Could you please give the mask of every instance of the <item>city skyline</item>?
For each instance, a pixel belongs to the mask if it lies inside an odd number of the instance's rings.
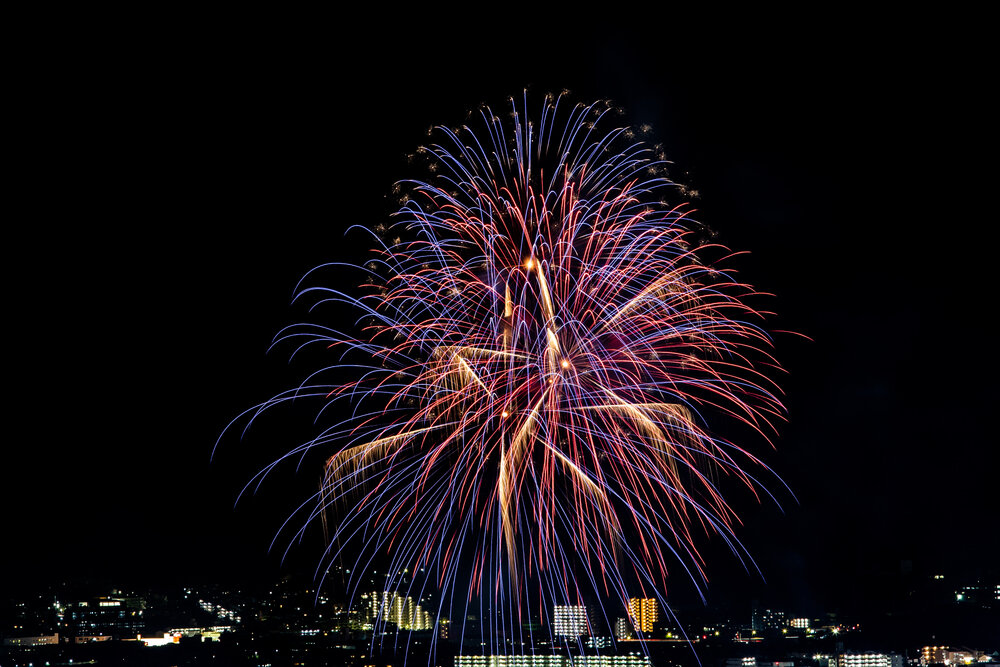
[[[555,605],[549,619],[525,619],[525,635],[498,645],[484,641],[475,617],[421,617],[419,604],[397,591],[373,591],[349,600],[313,587],[311,582],[283,577],[281,581],[257,584],[251,591],[217,585],[156,587],[138,590],[57,586],[19,598],[0,597],[0,657],[19,666],[47,661],[70,662],[173,664],[194,660],[217,664],[292,664],[385,665],[418,660],[444,666],[505,660],[520,664],[581,662],[616,663],[633,656],[648,665],[705,664],[752,667],[779,662],[806,667],[928,667],[932,665],[997,664],[996,621],[1000,606],[1000,583],[978,590],[960,589],[968,598],[922,593],[913,599],[917,613],[888,616],[872,623],[847,615],[825,612],[813,617],[796,617],[787,610],[756,608],[751,612],[711,610],[655,622],[642,636],[613,636],[588,621],[588,606]]]
[[[214,463],[208,460],[215,439],[232,416],[301,379],[301,370],[264,351],[280,328],[296,319],[289,295],[306,270],[358,250],[342,234],[353,220],[372,224],[391,213],[391,183],[411,175],[404,160],[431,123],[461,119],[482,100],[497,104],[529,85],[539,94],[568,87],[576,99],[610,97],[631,124],[651,123],[681,181],[699,192],[696,215],[734,252],[742,276],[773,297],[778,326],[809,337],[779,336],[776,355],[789,372],[782,384],[790,413],[773,450],[760,452],[792,490],[775,492],[781,504],[738,499],[744,524],[738,533],[762,571],[747,573],[719,541],[707,544],[710,600],[736,604],[773,597],[802,608],[863,607],[896,596],[895,581],[938,574],[965,579],[988,574],[997,552],[996,437],[988,422],[998,402],[988,289],[994,231],[977,205],[984,179],[962,164],[979,126],[926,89],[937,87],[976,99],[957,81],[928,67],[936,56],[916,39],[897,42],[910,61],[889,75],[873,36],[857,30],[860,53],[840,58],[829,42],[790,37],[719,64],[681,54],[679,68],[629,31],[609,31],[571,66],[554,55],[458,65],[451,85],[398,75],[378,64],[338,72],[338,86],[320,85],[327,69],[304,45],[273,59],[248,51],[228,70],[224,47],[210,38],[177,59],[134,43],[138,61],[96,48],[88,66],[54,62],[52,72],[77,105],[68,122],[46,136],[62,167],[40,166],[55,189],[42,189],[24,244],[34,268],[14,300],[31,337],[15,414],[29,441],[10,452],[3,478],[13,544],[2,563],[10,586],[91,575],[139,580],[187,576],[265,578],[289,569],[306,572],[319,561],[319,535],[292,549],[285,565],[266,551],[281,522],[319,482],[309,467],[280,469],[259,495],[232,508],[241,486],[300,434],[271,432],[222,446]],[[696,601],[677,575],[667,600]],[[811,66],[806,78],[789,54],[797,53]]]

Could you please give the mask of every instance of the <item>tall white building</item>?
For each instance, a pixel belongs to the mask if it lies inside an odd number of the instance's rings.
[[[552,635],[574,638],[589,634],[589,625],[585,605],[554,605]]]
[[[455,656],[454,667],[651,667],[649,656],[630,654],[630,655],[574,656],[571,660],[568,656],[546,655],[525,655]]]
[[[894,654],[884,654],[869,652],[863,653],[847,653],[841,654],[838,658],[838,667],[904,667],[905,661],[902,655]]]

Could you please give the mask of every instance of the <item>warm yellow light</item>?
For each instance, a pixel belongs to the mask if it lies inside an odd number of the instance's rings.
[[[503,412],[502,410],[502,416],[503,418],[507,418],[509,415],[508,411],[504,410]]]
[[[525,267],[529,270],[533,269],[534,267],[534,262],[532,258],[529,258],[526,262]]]
[[[569,367],[570,364],[569,364],[568,360],[563,359],[561,362],[561,366],[565,369]]]

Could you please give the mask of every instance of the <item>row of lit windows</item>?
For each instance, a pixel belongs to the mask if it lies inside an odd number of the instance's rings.
[[[894,662],[893,657],[885,654],[865,653],[867,654],[842,654],[839,658],[839,663],[841,667],[893,667]]]
[[[578,637],[588,633],[588,619],[585,606],[579,605],[556,605],[554,609],[552,626],[553,634],[571,637]]]
[[[651,663],[648,656],[630,655],[608,656],[576,656],[571,659],[565,656],[523,655],[506,656],[501,654],[491,656],[455,656],[454,667],[650,667]]]

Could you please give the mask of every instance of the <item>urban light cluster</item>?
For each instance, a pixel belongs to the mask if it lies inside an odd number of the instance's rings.
[[[933,664],[941,664],[947,667],[966,665],[973,665],[979,663],[986,663],[991,661],[991,657],[981,651],[962,650],[944,646],[926,646],[921,649],[921,664],[925,666]]]
[[[552,634],[566,638],[576,638],[589,634],[589,625],[587,612],[584,605],[555,605],[553,615]]]
[[[868,652],[863,653],[847,653],[841,654],[838,658],[838,667],[903,667],[905,662],[903,656],[896,654],[887,654]]]
[[[504,655],[476,656],[460,655],[455,657],[454,667],[651,667],[651,662],[648,656],[634,654],[613,656],[603,655],[574,656],[540,655]]]
[[[637,631],[644,633],[652,633],[656,623],[659,619],[659,606],[657,600],[653,598],[631,598],[629,601],[628,610],[634,626]]]
[[[378,623],[390,623],[396,625],[399,630],[412,631],[422,631],[435,629],[435,617],[409,596],[404,596],[396,592],[385,591],[362,595],[362,606],[365,613],[364,625],[366,629],[373,629]]]
[[[438,605],[394,591],[368,592],[351,601],[330,598],[283,583],[258,599],[218,587],[184,591],[183,596],[123,594],[116,590],[108,596],[66,599],[62,594],[39,596],[33,601],[10,601],[0,633],[0,664],[38,665],[39,652],[59,653],[61,663],[101,650],[97,643],[131,656],[132,664],[142,664],[148,647],[175,646],[162,650],[204,656],[236,652],[248,656],[275,650],[323,654],[327,664],[366,665],[366,646],[391,645],[382,639],[404,631],[425,632],[408,638],[405,651],[412,659],[444,643],[461,652],[478,645],[483,620],[474,614],[450,621],[437,615]],[[750,618],[707,617],[681,627],[654,598],[628,598],[615,622],[615,639],[593,624],[605,610],[583,605],[552,605],[542,617],[526,620],[521,629],[531,640],[506,643],[506,651],[525,655],[492,655],[484,642],[479,656],[459,655],[453,664],[457,667],[647,667],[651,664],[677,665],[664,659],[673,644],[720,652],[716,667],[801,667],[801,663],[778,648],[787,639],[802,649],[808,646],[814,667],[1000,667],[992,643],[987,651],[945,646],[923,646],[915,660],[891,653],[857,652],[860,625],[836,616],[808,618],[778,610],[754,606]],[[965,588],[988,608],[994,585]],[[950,600],[949,605],[970,607],[973,603]],[[494,644],[493,652],[504,653],[504,646]],[[442,667],[453,667],[448,654]],[[746,645],[764,642],[757,651]],[[230,632],[235,641],[220,641]]]

